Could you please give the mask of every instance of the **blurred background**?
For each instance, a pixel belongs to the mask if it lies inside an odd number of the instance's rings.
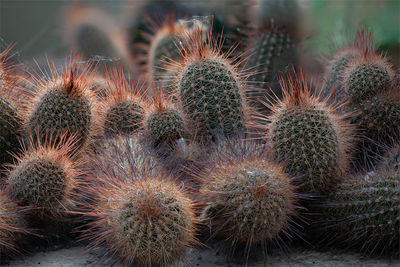
[[[256,0],[247,0],[179,1],[112,0],[82,1],[42,0],[0,0],[0,41],[2,49],[12,42],[16,43],[15,49],[23,59],[27,61],[47,55],[54,57],[61,57],[82,45],[72,33],[76,20],[95,19],[89,18],[92,14],[83,13],[78,16],[72,15],[78,7],[94,7],[97,13],[93,16],[98,17],[96,23],[107,32],[115,35],[117,31],[126,32],[125,42],[132,40],[132,27],[138,27],[137,20],[154,9],[153,15],[158,12],[165,16],[165,10],[171,11],[172,6],[177,7],[187,14],[193,14],[192,10],[201,10],[198,14],[212,14],[224,17],[225,27],[236,27],[248,11],[265,8]],[[400,0],[275,0],[267,1],[265,5],[282,5],[296,13],[293,17],[291,13],[283,14],[290,19],[296,19],[296,27],[299,27],[302,51],[307,54],[317,56],[331,52],[335,45],[340,46],[350,41],[357,27],[366,26],[372,29],[377,40],[378,49],[386,51],[392,62],[398,67],[400,58]]]

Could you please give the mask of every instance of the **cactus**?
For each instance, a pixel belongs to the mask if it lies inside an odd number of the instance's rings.
[[[22,211],[15,202],[11,201],[7,194],[3,189],[0,193],[0,258],[4,256],[11,256],[9,255],[17,253],[17,244],[19,240],[22,236],[22,234],[27,234],[28,232],[26,229],[26,223],[23,217]]]
[[[106,95],[102,110],[103,110],[104,123],[103,127],[106,135],[121,134],[132,134],[138,131],[142,124],[144,117],[144,113],[145,103],[143,98],[144,96],[144,92],[138,88],[131,89],[132,85],[126,80],[122,70],[114,69],[107,75],[108,79],[107,84],[110,86],[114,85],[114,90],[109,90]]]
[[[269,160],[267,150],[257,149],[254,143],[238,141],[234,139],[220,143],[210,160],[215,163],[208,166],[204,175],[204,184],[200,190],[205,199],[206,205],[201,215],[202,220],[209,225],[212,236],[220,236],[231,245],[244,244],[249,250],[252,245],[263,244],[279,239],[283,233],[288,232],[291,218],[294,214],[296,198],[295,187],[291,184],[291,180],[280,165]]]
[[[354,47],[358,47],[361,51],[360,55],[349,62],[342,72],[342,83],[341,85],[349,98],[355,101],[360,101],[376,94],[384,91],[391,87],[391,83],[394,77],[394,73],[390,64],[385,57],[375,53],[372,33],[364,30],[359,30],[356,35],[356,38],[354,43]]]
[[[350,247],[357,247],[364,253],[369,254],[380,252],[382,253],[399,250],[399,240],[400,219],[399,215],[400,199],[400,173],[391,169],[377,171],[377,172],[366,175],[361,175],[345,181],[339,185],[336,191],[330,194],[327,201],[320,206],[324,222],[318,222],[319,225],[323,225],[320,230],[327,236],[332,235],[333,239],[332,241],[336,243],[343,243]]]
[[[397,89],[382,93],[359,102],[350,106],[350,107],[354,112],[350,119],[351,123],[357,126],[358,134],[361,138],[359,140],[358,145],[360,152],[358,156],[359,161],[364,167],[368,168],[375,164],[384,151],[384,148],[389,145],[400,136],[400,95]]]
[[[52,67],[52,76],[48,79],[37,80],[36,85],[36,91],[31,100],[26,106],[24,122],[26,131],[32,135],[35,140],[46,137],[50,137],[50,139],[57,143],[62,134],[67,131],[69,136],[75,135],[79,140],[76,145],[82,147],[89,143],[92,136],[94,136],[97,126],[97,103],[94,94],[90,89],[89,82],[91,79],[91,66],[87,65],[78,73],[75,64],[79,59],[76,56],[62,74],[58,74],[53,64]]]
[[[36,141],[36,146],[32,140],[30,146],[24,150],[20,155],[16,157],[16,163],[10,168],[6,185],[12,199],[22,206],[28,206],[33,207],[32,212],[32,216],[39,218],[58,218],[72,206],[72,197],[77,186],[79,174],[79,161],[74,161],[70,157],[73,153],[73,145],[75,141],[73,139],[65,140],[66,134],[61,137],[61,143],[56,146],[49,142]]]
[[[136,142],[131,143],[132,138],[120,138],[108,156],[101,152],[100,157],[91,157],[91,163],[95,168],[96,172],[91,174],[96,186],[91,185],[88,189],[100,202],[87,207],[89,211],[84,214],[94,218],[85,236],[92,242],[88,245],[93,248],[102,247],[107,250],[106,256],[114,257],[128,265],[136,264],[142,266],[157,266],[172,263],[184,256],[186,249],[195,241],[194,230],[196,220],[194,216],[193,203],[175,183],[168,179],[168,175],[154,170],[157,165],[154,161],[145,162],[137,156],[142,152],[137,150]]]
[[[255,29],[249,38],[249,44],[248,49],[249,53],[248,66],[255,74],[250,77],[250,81],[263,84],[268,83],[268,85],[272,90],[271,95],[281,97],[280,87],[277,82],[278,76],[281,72],[285,72],[288,68],[296,63],[296,56],[297,58],[295,39],[286,31],[284,27],[276,25],[272,22],[263,27]],[[264,91],[256,90],[249,91],[248,97],[255,102],[255,107],[259,109],[266,107],[260,104],[259,101],[265,93]]]
[[[302,185],[301,192],[310,192],[322,194],[330,191],[342,178],[347,168],[351,132],[349,126],[345,120],[349,114],[340,115],[336,113],[336,107],[327,104],[327,99],[322,99],[319,94],[312,94],[305,78],[301,71],[299,75],[288,75],[280,81],[284,97],[268,108],[272,110],[272,115],[266,116],[260,115],[260,119],[271,122],[267,125],[261,124],[257,126],[267,132],[266,139],[270,144],[277,160],[287,162],[286,170],[292,175],[300,177],[297,182]]]
[[[144,126],[143,126],[146,137],[150,139],[153,144],[160,144],[160,142],[164,142],[171,143],[182,137],[185,131],[185,119],[181,111],[172,103],[170,98],[166,98],[160,88],[153,96],[153,102],[146,111],[144,122]]]
[[[177,98],[183,107],[183,110],[188,118],[189,126],[197,130],[198,137],[202,139],[209,139],[214,136],[217,132],[221,132],[227,135],[243,130],[244,126],[244,121],[248,112],[247,102],[245,96],[243,75],[233,63],[228,59],[226,54],[219,54],[220,47],[213,47],[213,41],[210,36],[204,42],[204,37],[199,34],[194,40],[186,40],[189,42],[193,41],[180,62],[171,66],[175,77],[175,84]]]
[[[253,5],[253,8],[256,13],[252,15],[255,23],[260,26],[270,22],[272,20],[274,20],[276,24],[288,27],[293,28],[293,31],[297,29],[299,21],[300,14],[300,9],[299,4],[297,0],[258,0],[256,5]]]
[[[380,168],[384,168],[389,169],[389,168],[395,170],[400,170],[400,145],[399,143],[395,143],[397,144],[392,145],[386,152],[380,161]]]

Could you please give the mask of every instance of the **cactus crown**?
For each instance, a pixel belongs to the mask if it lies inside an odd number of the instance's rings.
[[[80,58],[74,57],[64,68],[62,73],[58,73],[54,63],[50,63],[51,73],[48,77],[43,78],[39,76],[35,78],[35,84],[36,90],[30,101],[25,106],[24,119],[25,129],[35,137],[36,133],[40,139],[41,138],[50,136],[54,142],[58,142],[58,139],[67,131],[69,135],[76,135],[79,140],[77,145],[82,146],[87,144],[92,136],[96,134],[98,122],[97,109],[97,103],[94,94],[90,89],[90,84],[93,72],[92,73],[93,66],[89,63],[85,64],[82,68],[78,70],[76,63]]]
[[[147,136],[151,138],[155,143],[163,142],[164,141],[168,142],[175,141],[180,138],[184,134],[185,130],[185,119],[182,113],[171,100],[171,97],[166,97],[163,93],[161,88],[159,88],[154,90],[153,99],[152,97],[153,102],[147,109],[145,114],[144,125],[144,130]]]
[[[113,249],[118,256],[126,263],[130,264],[135,263],[145,266],[161,265],[174,262],[184,256],[184,252],[194,241],[194,225],[195,221],[192,203],[174,183],[157,179],[151,179],[123,185],[123,190],[116,188],[106,193],[107,197],[101,202],[99,210],[99,219],[96,223],[100,231],[104,231],[107,237],[105,245]],[[98,239],[104,239],[99,234]]]
[[[38,217],[58,216],[73,205],[71,200],[74,190],[77,186],[77,177],[79,177],[79,170],[78,166],[81,164],[79,160],[72,160],[72,156],[75,152],[74,143],[76,142],[73,138],[66,140],[67,132],[61,138],[61,143],[56,145],[50,140],[43,142],[40,139],[34,142],[32,138],[28,147],[24,147],[24,151],[16,156],[16,163],[11,166],[8,174],[7,187],[13,199],[23,206],[31,206],[35,208],[33,211]]]
[[[271,145],[276,158],[288,161],[287,170],[291,175],[303,175],[299,182],[303,184],[302,190],[320,193],[327,192],[341,179],[348,164],[348,155],[351,129],[344,119],[350,114],[338,115],[335,107],[327,104],[328,99],[322,99],[320,94],[311,93],[308,83],[305,78],[301,71],[299,75],[283,77],[280,82],[284,96],[282,100],[277,100],[275,104],[266,104],[272,112],[270,116],[256,115],[257,118],[271,123],[267,125],[255,125],[267,132],[267,139]]]
[[[248,113],[248,108],[245,96],[245,74],[239,70],[238,64],[229,59],[227,54],[221,54],[221,43],[215,45],[215,41],[211,36],[211,31],[206,38],[200,30],[193,36],[186,39],[182,54],[182,60],[178,62],[172,62],[170,65],[175,81],[175,95],[182,106],[185,113],[191,126],[197,127],[198,136],[201,138],[209,138],[215,135],[216,132],[222,132],[228,135],[244,129],[244,121]]]
[[[107,73],[107,83],[109,87],[113,86],[114,90],[108,90],[104,101],[102,110],[104,122],[103,126],[105,134],[116,134],[120,133],[125,134],[132,134],[138,130],[142,124],[144,114],[144,110],[146,105],[144,96],[145,96],[143,88],[135,87],[132,89],[132,84],[126,79],[122,69],[113,68],[112,70]]]

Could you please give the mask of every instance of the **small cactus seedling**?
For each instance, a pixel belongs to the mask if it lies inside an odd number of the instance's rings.
[[[153,266],[166,265],[181,259],[189,246],[195,242],[195,225],[197,221],[194,215],[194,203],[187,197],[185,192],[172,181],[168,179],[167,173],[154,172],[155,162],[147,164],[137,158],[136,145],[123,141],[114,146],[115,153],[106,157],[92,157],[91,161],[96,168],[97,172],[93,174],[92,179],[97,186],[90,186],[89,191],[93,192],[98,203],[88,206],[84,216],[90,216],[94,219],[84,236],[90,241],[89,248],[105,248],[105,258],[110,257],[110,260],[118,260],[128,265],[136,264],[140,266]],[[113,167],[103,168],[104,165]]]
[[[25,221],[23,217],[22,211],[15,202],[11,201],[7,194],[3,189],[0,193],[0,258],[4,256],[10,256],[10,254],[17,254],[17,244],[22,235],[28,233],[25,227],[26,225]]]
[[[153,102],[148,107],[145,113],[145,117],[143,125],[143,129],[147,138],[154,144],[159,144],[163,142],[171,143],[182,137],[185,132],[185,119],[181,111],[172,102],[170,98],[165,97],[161,90],[162,89],[154,90],[155,94],[153,96]]]
[[[273,114],[266,116],[261,115],[257,118],[271,123],[266,125],[262,124],[258,126],[266,132],[266,139],[270,144],[277,160],[287,162],[286,170],[293,176],[300,176],[299,182],[302,186],[300,190],[304,192],[324,193],[328,192],[342,179],[348,164],[348,159],[351,131],[345,120],[348,114],[340,115],[335,111],[337,107],[327,104],[327,99],[322,99],[319,94],[312,94],[304,76],[301,71],[299,75],[287,75],[287,79],[283,76],[280,82],[283,93],[283,99],[278,101],[273,105],[268,105]]]
[[[343,243],[348,246],[358,248],[363,252],[367,254],[377,253],[386,253],[394,251],[399,251],[399,246],[400,236],[399,232],[400,226],[400,172],[390,169],[386,169],[364,175],[360,175],[345,181],[338,186],[336,191],[330,194],[326,203],[321,205],[322,217],[323,222],[318,223],[327,237],[331,236],[333,238],[332,242],[339,243]]]
[[[257,149],[255,144],[236,140],[230,140],[219,145],[212,160],[216,163],[209,165],[204,175],[204,184],[200,190],[205,199],[206,205],[202,213],[202,220],[209,225],[212,236],[219,236],[234,247],[238,244],[245,244],[247,254],[252,245],[272,243],[279,240],[282,236],[290,230],[290,222],[295,210],[295,202],[297,198],[295,191],[295,186],[291,184],[291,180],[280,165],[269,160],[265,149]]]
[[[216,45],[209,32],[207,37],[204,37],[203,33],[199,33],[194,37],[184,41],[190,44],[183,51],[181,62],[172,62],[170,66],[174,75],[176,92],[174,93],[181,104],[189,122],[189,127],[196,128],[199,139],[209,139],[222,131],[226,136],[244,130],[244,122],[248,112],[248,108],[245,93],[245,80],[244,74],[238,69],[238,65],[234,64],[232,60],[228,59],[228,54],[220,54],[221,44]]]
[[[70,156],[74,153],[73,147],[74,143],[73,139],[65,140],[66,133],[61,139],[61,143],[53,146],[52,142],[30,141],[31,144],[20,154],[16,158],[16,163],[10,168],[6,185],[12,199],[18,202],[19,205],[32,207],[32,216],[45,219],[57,218],[74,205],[71,200],[75,189],[78,185],[78,179],[80,171],[78,167],[80,163],[78,160],[74,161]]]
[[[90,81],[92,76],[91,65],[85,64],[82,70],[77,70],[76,63],[80,59],[76,57],[64,68],[63,73],[58,73],[53,63],[51,66],[51,73],[50,77],[44,78],[38,77],[35,82],[36,91],[25,108],[24,115],[24,122],[26,131],[32,135],[35,140],[45,137],[50,137],[52,141],[56,142],[66,130],[70,136],[75,135],[79,140],[77,144],[82,147],[90,142],[91,137],[95,135],[98,126],[97,119],[97,105],[96,98],[90,88]]]
[[[144,98],[144,91],[140,88],[134,88],[132,84],[126,79],[122,69],[113,68],[107,75],[108,79],[107,83],[110,87],[114,85],[114,90],[108,90],[105,98],[102,104],[102,115],[104,123],[103,127],[106,135],[125,134],[129,135],[137,132],[143,123],[144,115],[144,111],[146,104]]]

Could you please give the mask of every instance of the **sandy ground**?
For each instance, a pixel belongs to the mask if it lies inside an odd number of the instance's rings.
[[[322,252],[318,252],[301,248],[295,248],[288,254],[279,254],[272,255],[265,261],[251,262],[246,265],[250,267],[275,266],[400,266],[400,261],[392,261],[384,259],[366,259],[357,254],[345,253],[338,251]],[[95,257],[81,247],[72,247],[48,252],[41,252],[32,256],[10,262],[5,266],[20,267],[40,266],[51,267],[69,267],[92,266],[97,266],[101,267],[110,265],[102,265],[95,262]],[[210,249],[196,249],[189,252],[187,261],[173,266],[182,267],[212,267],[223,266],[230,267],[243,266],[243,264],[232,264],[227,262],[223,256]],[[112,266],[119,267],[119,265]]]

